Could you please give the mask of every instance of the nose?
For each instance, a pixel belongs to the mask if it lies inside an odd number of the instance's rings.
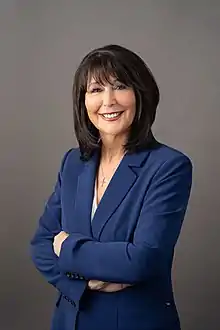
[[[109,88],[105,90],[103,94],[103,106],[106,107],[110,107],[116,103],[115,94],[113,89],[111,88]]]

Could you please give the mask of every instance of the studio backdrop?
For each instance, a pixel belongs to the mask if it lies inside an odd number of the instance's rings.
[[[29,330],[48,329],[55,297],[55,290],[47,284],[31,263],[29,255],[29,242],[33,234],[47,198],[52,191],[63,154],[76,143],[73,131],[71,89],[74,72],[83,56],[93,48],[111,43],[118,43],[135,51],[148,63],[154,74],[161,91],[161,100],[153,129],[157,139],[187,153],[194,165],[193,186],[188,210],[176,249],[173,276],[175,295],[183,330],[218,330],[220,322],[220,262],[219,243],[220,223],[219,219],[220,189],[220,104],[219,100],[220,72],[219,66],[220,52],[219,34],[220,28],[220,2],[212,0],[175,1],[171,0],[102,1],[14,0],[0,1],[0,28],[1,44],[0,67],[0,140],[1,150],[0,173],[1,228],[0,243],[0,330]]]

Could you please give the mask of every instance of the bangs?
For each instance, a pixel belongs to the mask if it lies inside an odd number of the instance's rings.
[[[108,53],[106,54],[97,54],[89,58],[87,58],[82,69],[81,76],[81,85],[86,91],[88,82],[90,82],[92,78],[101,85],[105,85],[107,83],[112,84],[111,78],[114,78],[122,83],[127,86],[131,88],[131,82],[128,74],[124,65],[117,60],[113,55]]]

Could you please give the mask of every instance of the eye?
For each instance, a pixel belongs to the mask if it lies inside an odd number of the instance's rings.
[[[97,93],[102,91],[103,90],[99,87],[95,87],[93,88],[88,92],[93,93]]]
[[[114,89],[119,90],[123,90],[127,88],[124,84],[118,84],[114,86]]]

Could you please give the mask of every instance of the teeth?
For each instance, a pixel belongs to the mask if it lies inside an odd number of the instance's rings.
[[[103,114],[104,117],[107,118],[114,118],[120,115],[120,113],[116,112],[118,113],[107,114]]]

